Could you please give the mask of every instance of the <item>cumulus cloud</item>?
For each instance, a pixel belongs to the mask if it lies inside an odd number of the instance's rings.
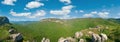
[[[59,1],[64,3],[69,4],[71,3],[71,0],[59,0]]]
[[[37,8],[43,6],[44,6],[44,4],[39,2],[40,1],[33,1],[29,2],[26,6],[26,8],[32,9],[33,8]]]
[[[79,12],[83,13],[85,11],[81,10]]]
[[[65,15],[61,17],[59,18],[61,19],[70,19],[70,15]]]
[[[12,10],[11,9],[10,14],[13,16],[28,16],[32,13],[28,12],[22,13],[17,13]]]
[[[72,8],[75,6],[69,5],[67,6],[62,7],[62,9],[60,10],[51,10],[50,13],[56,15],[66,15],[70,13]]]
[[[46,12],[43,10],[38,10],[37,12],[30,16],[27,17],[31,18],[35,18],[38,17],[45,16]]]
[[[93,17],[95,15],[91,14],[84,14],[83,17]]]
[[[102,18],[107,18],[109,13],[110,12],[99,12],[97,15]]]
[[[39,10],[32,14],[31,12],[18,13],[17,13],[12,10],[11,9],[10,13],[12,16],[16,16],[23,17],[21,16],[29,18],[35,18],[43,16],[45,16],[46,12],[43,10]]]
[[[84,11],[82,10],[75,10],[75,13],[84,13]]]
[[[89,14],[84,14],[83,17],[94,17],[96,15],[100,17],[101,18],[107,18],[109,14],[109,12],[102,12],[92,11],[94,12],[90,12]]]
[[[16,0],[5,0],[1,2],[2,4],[9,5],[15,5],[14,2],[18,1]]]
[[[89,14],[97,14],[97,11],[94,11]]]

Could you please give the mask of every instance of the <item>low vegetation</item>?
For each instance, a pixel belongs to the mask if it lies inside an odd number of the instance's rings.
[[[120,26],[120,24],[112,21],[113,20],[110,21],[106,19],[96,18],[78,18],[76,19],[70,19],[66,20],[54,19],[44,19],[44,21],[40,20],[42,21],[27,23],[28,24],[23,23],[25,24],[17,24],[15,23],[11,26],[14,26],[16,30],[19,30],[17,31],[22,33],[24,37],[24,41],[28,41],[26,40],[40,42],[41,41],[43,37],[48,38],[49,38],[51,42],[57,42],[60,37],[73,37],[75,33],[75,32],[87,29],[96,27],[97,26],[102,26],[103,30],[102,28],[100,32],[96,31],[93,32],[103,33],[107,34],[109,38],[108,42],[117,41],[115,42],[120,41],[120,39],[117,37],[120,37],[119,35],[120,35],[119,31],[120,29],[117,28],[120,28],[119,24]],[[91,37],[85,37],[85,38],[89,39]],[[104,29],[107,27],[109,29]]]

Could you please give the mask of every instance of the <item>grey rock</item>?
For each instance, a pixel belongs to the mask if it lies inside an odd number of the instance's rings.
[[[108,39],[107,35],[102,33],[100,34],[101,38],[101,41],[104,42]]]
[[[12,34],[11,33],[10,38],[12,38],[13,42],[23,42],[23,38],[21,34],[22,33],[15,33],[17,34]]]
[[[79,42],[85,42],[85,40],[84,39],[80,39]]]
[[[0,25],[7,23],[9,23],[9,19],[8,18],[3,16],[4,17],[0,17]]]
[[[79,38],[83,36],[83,33],[81,32],[76,32],[75,34],[75,38]]]
[[[76,42],[76,40],[74,38],[70,37],[65,38],[61,37],[58,41],[59,42]]]
[[[11,34],[14,34],[16,31],[17,30],[11,29],[10,28],[8,32]]]
[[[48,39],[44,38],[40,41],[43,42],[50,42],[50,39],[46,38]]]
[[[92,42],[101,42],[101,37],[97,34],[92,34]]]

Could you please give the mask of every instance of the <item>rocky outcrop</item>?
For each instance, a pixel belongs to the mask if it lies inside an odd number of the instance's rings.
[[[76,32],[75,34],[75,38],[79,38],[83,36],[83,33],[81,32]]]
[[[92,36],[92,42],[105,42],[108,38],[106,34],[101,33],[100,35],[93,33]]]
[[[79,42],[85,42],[85,40],[84,39],[80,39]]]
[[[12,34],[11,33],[10,38],[12,38],[13,42],[23,42],[23,38],[21,33],[15,33],[17,34]]]
[[[0,17],[0,25],[4,24],[9,23],[9,19],[6,17]]]
[[[92,42],[101,42],[101,37],[97,34],[92,34]]]
[[[71,37],[64,38],[62,37],[57,41],[60,42],[76,42],[76,39],[75,39]]]
[[[14,34],[16,31],[17,30],[11,29],[10,28],[8,32],[11,34]]]
[[[101,38],[101,41],[104,42],[108,39],[107,35],[102,33],[100,34]]]
[[[21,33],[17,33],[15,29],[9,29],[10,36],[9,34],[10,39],[14,42],[23,42],[23,37]]]
[[[50,39],[46,38],[44,38],[40,41],[43,42],[50,42]]]

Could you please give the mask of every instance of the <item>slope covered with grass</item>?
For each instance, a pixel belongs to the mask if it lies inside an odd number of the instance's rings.
[[[74,33],[78,31],[80,31],[84,29],[87,29],[91,27],[95,27],[99,25],[103,26],[104,27],[108,26],[110,29],[116,28],[120,25],[118,24],[113,22],[106,19],[96,18],[79,18],[75,19],[70,19],[66,20],[54,19],[47,19],[36,22],[29,23],[25,24],[13,24],[13,25],[15,28],[16,29],[23,34],[25,40],[36,41],[36,42],[40,42],[43,37],[49,38],[51,42],[57,42],[60,37],[65,37],[74,36]],[[105,30],[104,32],[106,32]],[[109,32],[108,34],[110,34]]]

